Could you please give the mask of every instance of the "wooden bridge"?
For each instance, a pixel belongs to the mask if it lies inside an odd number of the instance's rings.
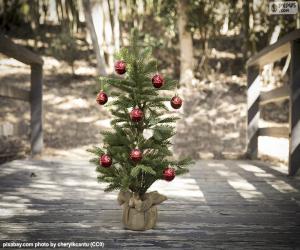
[[[89,156],[79,152],[70,153],[69,158],[45,158],[41,160],[20,160],[7,163],[1,166],[0,177],[0,222],[0,237],[1,241],[16,240],[22,240],[27,242],[60,241],[67,242],[74,241],[81,242],[102,241],[105,245],[104,249],[266,249],[300,249],[300,181],[298,177],[291,178],[286,175],[286,167],[277,167],[254,161],[198,161],[187,176],[177,178],[169,184],[162,180],[152,188],[168,196],[168,200],[159,206],[159,217],[156,229],[144,232],[136,232],[123,229],[121,222],[121,209],[118,205],[116,199],[117,193],[103,193],[103,185],[96,182],[96,174],[93,166],[88,163]]]
[[[258,136],[268,136],[288,138],[289,140],[289,156],[288,171],[289,175],[295,175],[300,167],[300,55],[300,30],[296,30],[291,33],[286,35],[275,43],[264,49],[248,60],[247,64],[248,80],[248,149],[247,153],[252,158],[257,158],[258,150]],[[287,56],[291,56],[291,61],[289,69],[289,82],[282,86],[267,92],[261,92],[260,88],[261,88],[260,76],[263,66],[279,60]],[[261,128],[259,127],[260,107],[270,102],[282,101],[284,99],[289,99],[289,122],[288,127],[267,127]]]
[[[89,157],[83,150],[68,152],[67,158],[48,158],[44,156],[39,159],[18,160],[1,165],[0,178],[0,235],[1,243],[19,240],[29,242],[46,241],[80,242],[103,241],[105,249],[258,249],[300,249],[300,184],[299,177],[295,176],[300,165],[299,126],[300,112],[299,77],[300,33],[298,29],[270,46],[248,61],[248,136],[249,140],[248,155],[254,159],[257,155],[257,137],[263,135],[284,136],[290,138],[290,152],[289,167],[279,167],[254,160],[250,161],[198,161],[187,176],[176,178],[172,183],[159,182],[152,188],[168,196],[169,200],[160,206],[159,222],[156,229],[145,232],[134,232],[123,229],[121,222],[121,208],[117,205],[116,198],[117,193],[103,193],[104,186],[96,182],[96,174],[93,167],[87,162]],[[41,69],[42,62],[24,62],[32,65],[32,88],[30,94],[26,93],[26,100],[31,100],[32,126],[32,153],[42,150],[41,95],[42,78]],[[260,93],[259,82],[260,67],[289,54],[291,52],[291,75],[289,85],[266,93]],[[289,130],[282,128],[259,128],[258,123],[260,106],[270,101],[278,100],[284,98],[290,98],[290,123]],[[1,88],[0,95],[24,97],[23,93],[9,88]],[[17,55],[13,51],[12,57]]]

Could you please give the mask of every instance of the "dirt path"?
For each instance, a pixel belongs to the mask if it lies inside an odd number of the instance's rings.
[[[89,144],[96,144],[100,139],[99,132],[109,125],[110,113],[103,107],[99,107],[95,101],[95,97],[97,90],[97,85],[93,68],[81,61],[77,69],[79,73],[76,77],[72,77],[68,72],[69,70],[67,66],[51,58],[44,57],[44,84],[43,93],[44,115],[44,136],[45,148],[47,153],[53,153],[57,150],[64,150],[78,147]],[[1,58],[0,63],[0,74],[1,84],[11,85],[26,89],[29,89],[30,79],[30,68],[12,59]],[[21,101],[12,100],[1,98],[0,103],[1,107],[0,112],[0,116],[1,122],[22,123],[29,124],[30,112],[29,104]],[[17,147],[21,144],[27,152],[29,148],[27,137],[23,136],[21,141],[14,138],[6,138],[6,142],[10,142],[10,147]],[[2,150],[7,149],[7,144],[2,141]],[[85,74],[80,74],[80,72],[89,72]]]
[[[173,138],[175,155],[191,156],[195,159],[215,159],[243,157],[246,147],[246,81],[245,76],[227,76],[220,74],[200,82],[195,87],[183,88],[178,92],[184,99],[184,107],[178,112],[182,119],[177,124],[177,135]],[[44,119],[45,154],[61,154],[63,151],[88,145],[101,143],[100,131],[109,128],[110,113],[107,108],[96,104],[95,97],[98,89],[95,79],[95,69],[83,60],[77,62],[76,70],[77,76],[72,77],[68,66],[50,57],[44,57]],[[19,87],[29,89],[30,73],[30,68],[12,59],[0,58],[0,84],[15,85]],[[10,100],[1,98],[0,103],[0,123],[5,122],[15,123],[22,122],[28,124],[30,116],[28,104],[21,101]],[[6,142],[0,141],[0,154],[25,147],[25,152],[29,153],[28,136],[24,135],[20,138],[6,138]],[[265,145],[269,148],[270,143]]]

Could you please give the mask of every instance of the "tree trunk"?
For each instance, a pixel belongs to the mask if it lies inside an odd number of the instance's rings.
[[[78,3],[78,13],[79,23],[81,23],[85,22],[85,17],[84,12],[83,5],[82,1],[79,0]]]
[[[99,20],[100,12],[97,16],[97,14],[99,11],[99,3],[97,3],[91,4],[89,0],[83,0],[83,5],[85,17],[87,28],[88,29],[90,33],[94,51],[96,55],[98,73],[101,75],[107,75],[106,68],[106,66],[103,54],[103,50],[99,49],[101,48],[101,41],[103,41],[103,31],[101,34],[101,30],[102,20]],[[98,16],[97,20],[94,19]]]
[[[250,10],[250,5],[249,0],[245,0],[243,3],[243,13],[244,11],[243,18],[243,22],[244,40],[243,53],[244,57],[244,61],[245,61],[249,58],[250,54],[249,55],[250,49],[250,37],[249,26]]]
[[[186,30],[187,20],[187,16],[186,12],[187,8],[187,1],[185,0],[180,0],[177,5],[178,9],[178,28],[179,32],[180,52],[180,83],[189,85],[191,84],[194,77],[193,70],[193,47],[192,36],[190,32]]]
[[[107,56],[107,61],[109,68],[109,69],[113,69],[114,61],[113,57],[114,51],[113,36],[112,25],[111,21],[109,4],[108,1],[110,0],[103,0],[102,3],[104,19],[104,28],[105,40]]]
[[[114,21],[113,34],[114,32],[114,43],[115,51],[118,51],[120,48],[120,33],[119,16],[119,12],[120,4],[119,0],[114,0],[114,13],[113,17]]]
[[[57,7],[56,1],[50,1],[49,4],[49,20],[54,24],[58,24],[59,22],[58,23]]]
[[[30,13],[32,17],[31,20],[31,28],[33,32],[34,36],[34,50],[37,50],[38,44],[38,32],[40,24],[40,19],[39,6],[40,2],[33,2],[31,5],[30,9],[31,13]]]

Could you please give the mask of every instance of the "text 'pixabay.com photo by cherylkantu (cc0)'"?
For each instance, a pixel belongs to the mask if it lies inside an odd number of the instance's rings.
[[[300,249],[300,170],[300,22],[299,1],[259,0],[134,0],[0,0],[0,246],[5,249],[105,249],[152,250],[162,249],[195,250],[210,249],[239,250]]]

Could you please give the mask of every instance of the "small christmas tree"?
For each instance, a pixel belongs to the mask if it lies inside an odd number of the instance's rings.
[[[109,94],[115,98],[109,103],[112,108],[111,112],[115,117],[111,122],[113,130],[102,132],[103,138],[103,148],[95,147],[89,151],[95,154],[97,157],[91,160],[97,165],[96,171],[101,174],[97,177],[99,181],[109,183],[105,191],[119,190],[131,192],[142,200],[149,187],[157,180],[163,179],[167,181],[172,181],[176,175],[180,175],[188,172],[187,168],[190,163],[190,159],[185,159],[177,161],[172,159],[171,142],[171,138],[175,133],[174,122],[179,118],[168,115],[169,111],[164,102],[168,101],[171,102],[171,106],[175,109],[179,109],[182,104],[182,99],[176,95],[173,98],[159,95],[162,90],[171,90],[176,88],[178,82],[162,77],[157,71],[157,63],[152,57],[152,52],[150,48],[146,48],[138,45],[138,35],[137,31],[133,31],[132,33],[130,46],[121,49],[116,56],[115,70],[117,74],[124,75],[124,77],[112,78],[100,78],[101,85],[101,89],[97,97],[98,104],[103,105],[108,101],[107,95],[103,90],[103,84],[114,87],[117,91],[113,91]]]

